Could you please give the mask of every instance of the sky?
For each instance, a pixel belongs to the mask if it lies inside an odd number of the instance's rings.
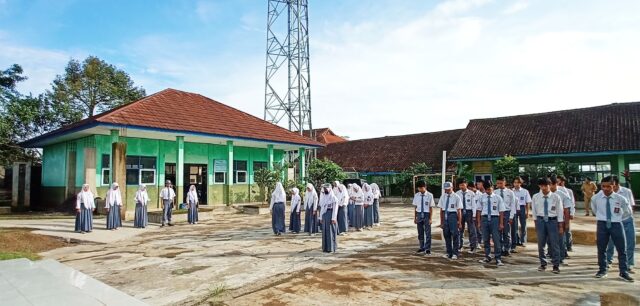
[[[357,139],[464,128],[470,119],[516,115],[640,100],[640,1],[634,0],[515,0],[511,1],[487,0],[309,0],[309,16],[312,108],[313,127],[329,127],[339,135]],[[149,95],[167,87],[199,93],[261,118],[264,112],[267,0],[109,0],[0,0],[0,70],[16,63],[22,65],[29,79],[18,86],[21,92],[38,94],[48,89],[55,76],[62,73],[68,61],[94,55],[126,71]]]

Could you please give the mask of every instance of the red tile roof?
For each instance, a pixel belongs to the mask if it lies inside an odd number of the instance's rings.
[[[328,144],[348,141],[348,140],[335,134],[330,128],[322,128],[318,129],[313,129],[314,139],[319,142],[324,144]],[[305,137],[310,137],[310,131],[306,129],[303,133]]]
[[[640,151],[640,101],[631,103],[617,103],[594,107],[525,115],[496,118],[471,120],[455,145],[450,155],[451,159],[476,159],[497,158],[507,155],[517,156],[618,151]]]
[[[356,140],[330,144],[318,151],[318,158],[326,158],[335,162],[347,171],[353,170],[359,172],[400,172],[415,163],[424,162],[435,171],[441,170],[442,152],[451,150],[463,131],[462,129],[446,131],[398,136],[391,136],[379,138]]]
[[[90,123],[100,123],[153,128],[176,131],[194,132],[215,135],[248,139],[263,140],[312,146],[322,146],[322,144],[303,136],[221,103],[201,95],[172,89],[166,89],[131,103],[97,115],[41,136],[26,142],[27,143],[58,134],[67,130],[77,128]]]

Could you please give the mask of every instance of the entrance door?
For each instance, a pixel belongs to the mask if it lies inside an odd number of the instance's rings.
[[[191,185],[194,185],[197,191],[199,203],[202,204],[207,204],[207,164],[184,164],[184,191],[185,197],[188,192]]]
[[[175,187],[177,183],[176,178],[176,167],[175,163],[166,163],[165,166],[165,181],[170,180],[172,184],[175,193],[177,191]],[[181,203],[181,200],[178,200],[178,203]],[[164,182],[162,182],[162,186],[164,186]]]

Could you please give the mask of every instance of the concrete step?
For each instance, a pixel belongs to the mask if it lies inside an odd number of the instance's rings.
[[[0,291],[0,300],[9,305],[142,305],[146,304],[118,290],[92,278],[72,268],[51,259],[32,262],[26,259],[14,259],[0,262],[0,279],[7,290]]]
[[[12,200],[10,199],[0,199],[0,206],[11,206]]]
[[[1,207],[0,208],[0,215],[6,215],[11,214],[11,207],[9,206],[3,206]]]

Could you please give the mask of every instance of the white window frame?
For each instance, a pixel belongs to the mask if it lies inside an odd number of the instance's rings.
[[[238,170],[240,171],[235,171],[235,178],[236,184],[248,184],[248,172],[243,170]],[[238,176],[239,173],[244,173],[245,175],[245,181],[241,182],[239,181]]]
[[[629,171],[632,172],[640,172],[640,163],[630,163],[629,166]],[[637,164],[638,168],[636,169],[632,169],[632,165],[636,166]]]
[[[226,176],[227,172],[225,171],[218,171],[213,173],[213,183],[214,185],[218,185],[225,184],[226,182]],[[220,173],[224,174],[223,177],[223,181],[221,182],[216,182],[216,174],[217,174]]]
[[[105,170],[108,170],[110,174],[109,175],[109,182],[111,181],[111,177],[110,168],[102,168],[101,173],[101,183],[100,181],[101,186],[110,186],[110,183],[104,184],[104,180],[105,174],[104,175]]]
[[[139,173],[139,184],[151,185],[155,185],[157,181],[157,174],[156,169],[138,169]],[[142,172],[144,171],[149,172],[153,172],[153,182],[143,182],[142,179]]]

